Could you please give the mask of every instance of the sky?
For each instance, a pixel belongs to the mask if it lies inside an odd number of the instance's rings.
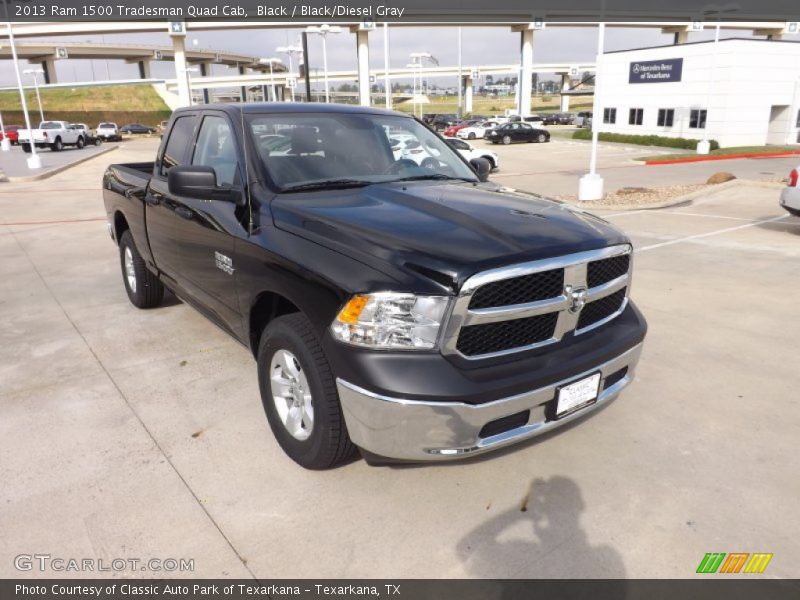
[[[287,58],[276,53],[277,46],[295,43],[302,29],[281,29],[251,30],[189,33],[187,37],[187,48],[233,51],[258,57]],[[389,27],[390,67],[405,67],[411,52],[429,52],[444,66],[458,64],[457,27]],[[593,62],[597,51],[597,27],[576,28],[552,27],[534,33],[534,63],[567,62]],[[519,61],[520,34],[511,32],[508,27],[464,27],[462,37],[463,64],[513,64]],[[138,77],[137,65],[118,61],[57,60],[57,72],[59,82],[134,78]],[[605,50],[610,51],[669,44],[674,40],[672,34],[662,34],[658,28],[615,28],[607,28]],[[331,70],[356,70],[355,35],[346,31],[327,37],[328,65]],[[170,38],[165,34],[127,34],[52,38],[46,41],[85,41],[156,46],[171,46]],[[383,68],[383,32],[380,27],[370,34],[370,67],[379,71]],[[319,36],[309,35],[309,56],[311,68],[322,68],[322,43]],[[16,85],[10,60],[0,60],[0,87]],[[174,67],[171,62],[154,63],[151,70],[153,78],[175,78]],[[713,30],[690,33],[690,41],[713,39]],[[455,85],[455,78],[430,78],[440,86]],[[744,31],[723,32],[722,37],[742,37],[749,34]],[[227,68],[216,65],[212,74],[223,75],[229,72]],[[20,69],[29,68],[27,61],[22,61]],[[800,40],[798,35],[784,38]]]

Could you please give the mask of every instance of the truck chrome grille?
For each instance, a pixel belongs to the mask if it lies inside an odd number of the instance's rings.
[[[465,281],[446,326],[442,345],[443,353],[458,355],[471,360],[493,357],[527,350],[559,341],[568,333],[579,335],[602,325],[619,315],[626,308],[631,276],[631,246],[626,244],[607,248],[505,267],[476,274]]]
[[[560,294],[564,286],[564,273],[562,268],[489,283],[482,286],[475,291],[469,304],[469,308],[473,309],[513,305],[551,298]]]
[[[586,328],[612,316],[619,310],[625,300],[626,294],[626,289],[624,288],[610,295],[585,305],[579,317],[577,329],[581,330]]]
[[[591,262],[587,266],[587,284],[589,288],[595,287],[610,281],[628,273],[630,264],[630,255],[626,254],[610,258]]]
[[[551,338],[555,329],[557,318],[557,313],[550,313],[526,318],[463,327],[458,338],[457,348],[459,352],[466,356],[471,356],[504,351],[541,342]]]

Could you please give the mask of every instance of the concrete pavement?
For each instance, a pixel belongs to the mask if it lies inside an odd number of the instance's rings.
[[[524,445],[471,461],[418,467],[370,468],[361,459],[329,472],[306,472],[285,457],[270,433],[259,401],[254,360],[243,348],[187,306],[173,300],[156,309],[141,312],[130,305],[123,290],[117,253],[105,230],[99,179],[107,163],[152,160],[153,141],[141,140],[40,183],[0,184],[0,481],[0,577],[40,575],[14,570],[14,557],[24,552],[81,558],[192,558],[193,573],[125,572],[126,576],[356,577],[692,577],[705,552],[774,552],[766,576],[799,577],[796,500],[800,495],[795,458],[800,431],[799,378],[794,364],[800,327],[795,317],[800,288],[800,220],[781,213],[776,189],[741,187],[710,194],[685,208],[605,215],[630,233],[636,245],[633,297],[648,318],[650,330],[635,383],[615,403],[578,423]]]

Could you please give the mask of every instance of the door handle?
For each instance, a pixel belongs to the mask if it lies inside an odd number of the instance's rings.
[[[145,197],[145,201],[148,205],[153,206],[157,206],[161,203],[160,197],[154,196],[148,193]]]
[[[194,213],[190,210],[182,207],[175,207],[175,213],[182,218],[189,220],[193,218]]]

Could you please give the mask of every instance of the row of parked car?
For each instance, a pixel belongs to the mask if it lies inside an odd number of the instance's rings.
[[[71,146],[82,148],[87,145],[99,145],[105,141],[121,141],[123,133],[134,134],[147,134],[157,132],[156,128],[136,123],[118,127],[116,123],[108,122],[100,123],[95,131],[86,123],[72,123],[65,121],[42,121],[36,129],[29,130],[17,125],[5,126],[0,133],[0,141],[4,138],[3,131],[12,145],[20,145],[25,152],[31,152],[32,144],[37,148],[49,148],[54,151],[59,151],[66,147]]]

